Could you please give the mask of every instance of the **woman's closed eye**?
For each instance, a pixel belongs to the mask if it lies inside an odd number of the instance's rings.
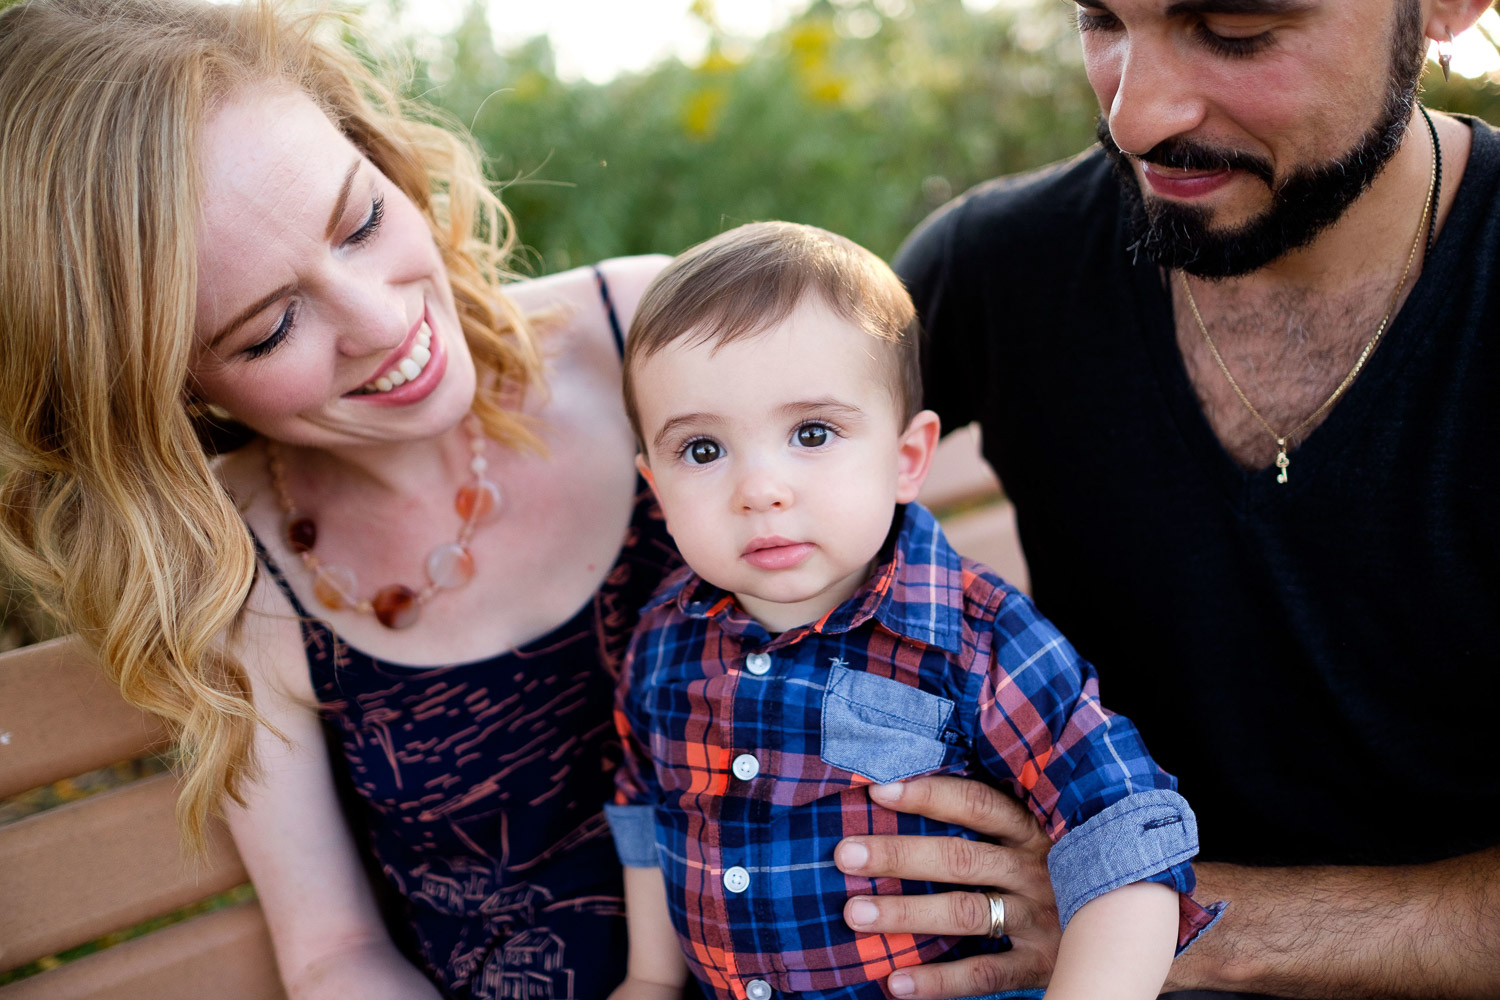
[[[248,358],[253,360],[266,356],[286,341],[295,323],[298,304],[293,300],[284,310],[276,326],[266,338],[246,348],[243,353]]]
[[[377,193],[372,199],[370,210],[364,221],[357,230],[346,239],[345,244],[351,246],[356,246],[367,242],[374,238],[380,228],[384,218],[384,197]]]

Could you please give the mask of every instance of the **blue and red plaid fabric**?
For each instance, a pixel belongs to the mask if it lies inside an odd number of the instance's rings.
[[[625,662],[615,716],[627,751],[610,817],[623,862],[662,866],[672,918],[692,972],[719,997],[744,999],[748,982],[762,979],[777,991],[869,1000],[884,995],[883,979],[898,967],[997,949],[991,939],[855,934],[843,922],[842,905],[853,894],[927,893],[947,886],[845,876],[833,864],[832,849],[843,837],[873,834],[973,835],[956,827],[876,807],[865,791],[870,783],[928,773],[983,776],[1021,797],[1054,840],[1135,792],[1174,789],[1175,781],[1152,762],[1131,723],[1099,705],[1095,672],[1026,598],[981,565],[955,555],[931,514],[916,504],[897,509],[897,534],[865,587],[818,622],[772,637],[726,594],[685,569],[669,577],[645,609]],[[1216,915],[1188,899],[1194,879],[1184,858],[1144,876],[1183,892],[1180,945],[1198,934]]]

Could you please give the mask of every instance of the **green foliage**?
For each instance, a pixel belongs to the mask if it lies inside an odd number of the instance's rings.
[[[492,44],[479,0],[458,30],[417,61],[418,93],[472,125],[531,253],[520,266],[540,274],[619,254],[674,252],[740,222],[777,217],[823,225],[889,256],[925,214],[977,182],[1070,156],[1092,143],[1097,104],[1084,79],[1079,46],[1066,4],[1044,2],[972,12],[959,0],[821,0],[784,28],[745,48],[718,34],[701,65],[667,64],[605,85],[560,81],[545,38],[499,54]],[[1429,73],[1428,104],[1498,119],[1500,87]],[[696,9],[713,28],[710,3]]]
[[[959,0],[923,0],[893,18],[863,0],[820,5],[743,52],[718,37],[699,66],[671,62],[603,86],[558,81],[549,45],[542,38],[503,55],[494,51],[477,4],[438,60],[419,61],[419,90],[473,128],[488,154],[538,271],[550,271],[613,255],[656,251],[673,252],[745,220],[783,218],[823,225],[889,255],[926,212],[982,178],[1070,155],[1090,142],[1094,102],[1082,77],[1077,43],[1062,5],[1047,5],[1025,13],[971,14]]]

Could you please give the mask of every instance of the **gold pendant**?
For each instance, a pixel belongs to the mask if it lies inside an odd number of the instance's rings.
[[[1277,482],[1283,484],[1288,483],[1288,469],[1290,462],[1286,449],[1286,438],[1277,438],[1277,442],[1279,450],[1275,462],[1280,471],[1277,477]]]

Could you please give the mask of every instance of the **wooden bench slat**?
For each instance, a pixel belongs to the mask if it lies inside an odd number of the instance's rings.
[[[943,529],[954,549],[962,555],[986,564],[1018,589],[1029,592],[1029,574],[1018,537],[1013,506],[1007,502],[994,504],[947,518],[942,523]]]
[[[175,831],[175,778],[165,773],[0,827],[0,969],[9,969],[136,924],[246,882],[246,873],[223,825],[216,823],[210,834],[210,854],[198,867],[182,855]]]
[[[922,503],[940,515],[954,507],[990,497],[998,497],[1000,490],[999,480],[980,455],[980,438],[978,424],[971,424],[944,437],[934,455],[931,467],[919,498]]]
[[[160,722],[123,701],[118,689],[103,676],[84,646],[76,637],[65,637],[0,655],[0,799],[36,788],[166,746],[166,734]]]
[[[0,1000],[279,1000],[285,1000],[271,944],[259,903],[253,900],[192,919],[1,988]]]

